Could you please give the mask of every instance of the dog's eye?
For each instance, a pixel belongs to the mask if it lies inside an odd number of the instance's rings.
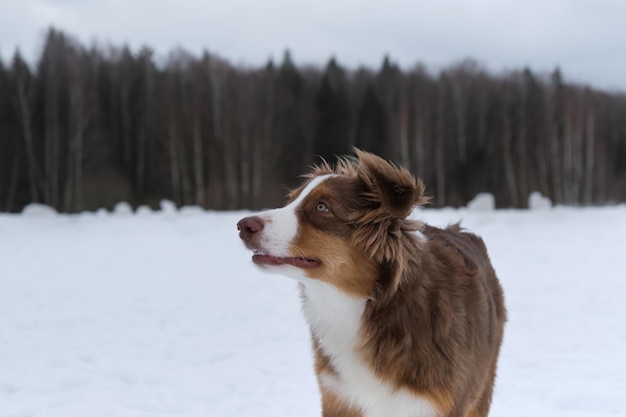
[[[329,212],[329,209],[326,204],[322,202],[318,202],[316,206],[316,210],[320,212]]]

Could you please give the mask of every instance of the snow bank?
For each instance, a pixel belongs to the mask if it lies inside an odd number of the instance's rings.
[[[552,202],[549,198],[544,196],[538,191],[534,191],[529,194],[528,205],[529,209],[534,210],[544,210],[552,208]]]
[[[47,217],[57,215],[57,211],[53,208],[43,204],[31,203],[25,207],[22,211],[22,216],[33,217]]]
[[[475,198],[468,203],[467,206],[468,209],[474,211],[491,211],[496,209],[495,199],[493,195],[489,193],[480,193],[475,196]]]

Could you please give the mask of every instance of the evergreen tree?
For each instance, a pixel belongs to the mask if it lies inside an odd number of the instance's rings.
[[[366,89],[362,103],[359,109],[356,132],[356,145],[361,149],[388,158],[391,150],[387,148],[387,124],[385,108],[379,97],[373,84],[370,83]]]
[[[332,58],[328,63],[316,96],[316,106],[318,114],[317,131],[314,147],[314,153],[328,161],[334,160],[336,156],[350,153],[350,106],[344,70]]]
[[[299,183],[298,178],[306,167],[311,152],[310,145],[303,124],[303,117],[304,83],[299,72],[293,63],[289,51],[286,50],[275,81],[275,116],[273,124],[273,139],[276,152],[276,168],[278,172],[278,176],[283,182],[283,187],[291,187]]]

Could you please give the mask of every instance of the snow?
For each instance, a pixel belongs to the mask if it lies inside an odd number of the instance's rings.
[[[215,213],[193,208],[177,209],[165,202],[166,212],[154,212],[146,208],[130,214],[123,205],[114,213],[99,212],[63,216],[41,207],[30,207],[24,215],[0,215],[0,417],[208,417],[320,416],[319,396],[313,372],[308,332],[301,314],[295,281],[255,270],[237,236],[235,222],[248,213]],[[463,220],[463,225],[484,237],[506,293],[509,314],[491,417],[587,417],[626,416],[626,206],[599,208],[554,208],[542,210],[423,210],[415,215],[437,226]]]
[[[543,210],[548,209],[552,207],[552,203],[549,198],[544,196],[538,191],[534,191],[529,194],[528,205],[529,209],[534,210]]]
[[[475,211],[489,211],[494,210],[496,206],[495,201],[495,197],[490,193],[478,193],[467,205],[467,209]]]

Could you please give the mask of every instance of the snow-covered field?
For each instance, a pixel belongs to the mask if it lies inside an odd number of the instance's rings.
[[[319,397],[313,373],[308,333],[301,315],[295,282],[280,276],[263,275],[250,264],[249,254],[238,241],[235,223],[245,213],[213,213],[190,208],[181,211],[100,213],[64,216],[33,207],[21,215],[0,215],[0,417],[201,417],[319,417]],[[505,290],[509,315],[491,416],[508,417],[587,417],[626,416],[626,206],[606,208],[559,208],[534,211],[425,210],[416,215],[437,226],[463,219],[464,225],[484,237]]]

